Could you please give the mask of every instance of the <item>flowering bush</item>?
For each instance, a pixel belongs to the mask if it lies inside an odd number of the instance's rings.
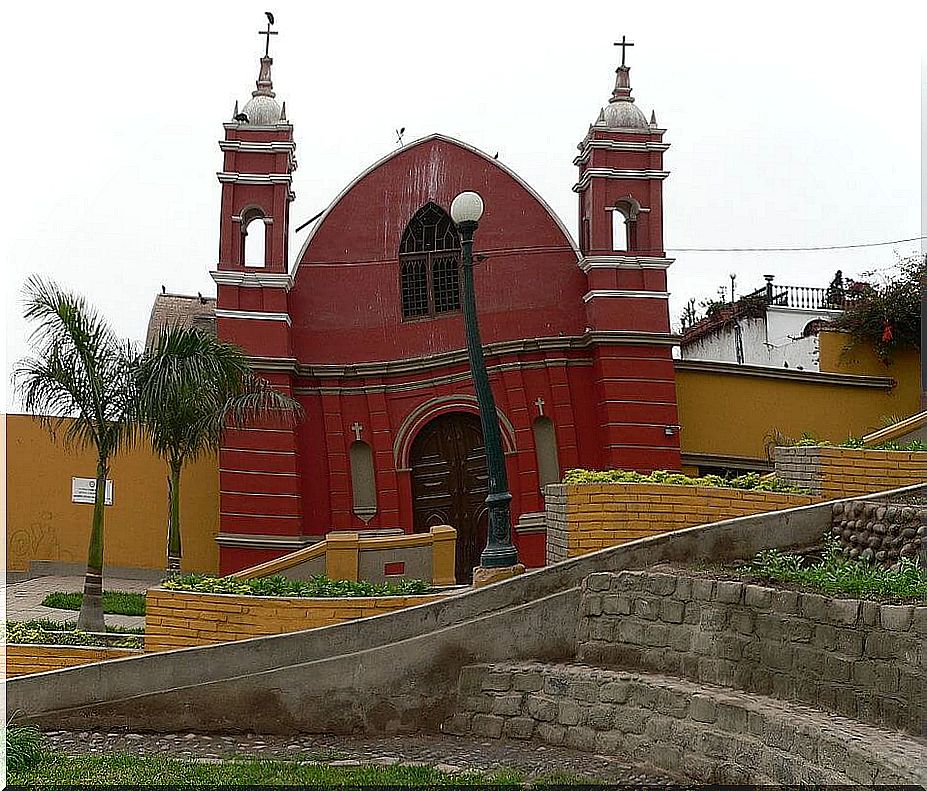
[[[920,347],[920,318],[922,285],[927,274],[927,265],[921,256],[913,256],[900,261],[894,273],[882,276],[877,280],[866,280],[850,281],[846,291],[846,307],[844,313],[834,321],[833,326],[850,333],[854,344],[871,343],[880,359],[889,365],[893,354],[902,349]],[[866,273],[863,277],[872,278],[875,273]]]

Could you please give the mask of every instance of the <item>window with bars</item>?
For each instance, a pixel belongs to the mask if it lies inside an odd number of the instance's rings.
[[[400,279],[403,319],[412,319],[438,315],[460,309],[459,263],[460,243],[456,228],[450,216],[436,204],[429,202],[415,214],[403,233],[399,251],[400,265]]]

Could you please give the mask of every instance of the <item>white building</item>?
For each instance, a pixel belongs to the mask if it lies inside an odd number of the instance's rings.
[[[772,276],[767,276],[766,287],[710,311],[708,316],[685,329],[680,347],[681,358],[818,371],[819,367],[818,331],[824,325],[842,314],[843,296],[842,287],[818,288],[795,286],[774,286]]]

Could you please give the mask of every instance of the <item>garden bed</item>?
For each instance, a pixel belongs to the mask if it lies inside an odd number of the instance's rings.
[[[141,654],[143,638],[138,632],[125,632],[91,633],[79,631],[68,625],[47,621],[31,621],[27,622],[6,622],[4,629],[4,638],[6,645],[6,677],[12,677]]]
[[[770,550],[759,553],[752,561],[724,566],[698,566],[686,567],[686,571],[697,575],[726,580],[734,580],[791,590],[819,593],[832,597],[870,600],[888,604],[927,604],[927,570],[910,560],[903,559],[891,569],[845,557],[841,546],[828,538],[822,545],[811,549],[789,552]]]
[[[280,577],[246,580],[232,578],[188,577],[169,581],[148,591],[145,646],[147,651],[159,651],[191,646],[211,644],[312,629],[385,613],[430,602],[444,596],[455,594],[459,589],[432,590],[426,582],[408,581],[386,585],[335,581],[319,578],[307,581],[289,580]]]

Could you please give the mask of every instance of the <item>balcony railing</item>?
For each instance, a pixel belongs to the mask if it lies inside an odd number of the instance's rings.
[[[843,310],[846,306],[846,295],[844,289],[834,287],[826,288],[783,285],[774,285],[770,283],[765,287],[751,293],[748,297],[764,299],[769,305],[816,310]]]

